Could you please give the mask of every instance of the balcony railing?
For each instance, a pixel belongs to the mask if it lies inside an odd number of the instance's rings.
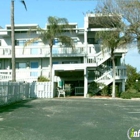
[[[19,81],[30,81],[28,82],[33,81],[37,81],[37,78],[42,75],[43,76],[44,76],[48,78],[49,76],[49,68],[45,68],[47,69],[16,69],[16,80]],[[0,70],[0,81],[7,81],[12,80],[12,70],[10,69],[8,70]]]
[[[36,57],[34,56],[38,57],[41,56],[39,57],[44,57],[48,56],[49,58],[50,53],[50,49],[49,45],[41,45],[43,46],[40,45],[36,46],[25,46],[27,47],[20,46],[16,46],[15,49],[16,57]],[[85,45],[81,44],[82,45],[76,45],[73,49],[72,47],[56,46],[54,45],[52,49],[52,52],[53,56],[68,55],[79,55],[77,56],[81,55],[82,56],[86,54],[85,49],[86,48]],[[0,56],[3,57],[11,57],[12,51],[12,47],[10,46],[1,46],[0,49]]]
[[[96,51],[99,46],[100,45],[96,45],[88,44],[87,46],[83,44],[76,44],[74,48],[70,47],[58,46],[54,45],[52,49],[52,55],[55,56],[65,56],[63,55],[70,56],[81,56],[88,55],[90,57],[94,55],[95,55],[96,59],[96,61],[100,61],[103,57],[103,56],[102,52],[98,52]],[[50,53],[50,49],[49,45],[40,45],[36,46],[27,46],[25,47],[21,46],[17,46],[15,47],[16,53],[16,57],[49,57]],[[0,57],[11,57],[12,53],[12,47],[10,46],[1,46],[0,49]],[[115,53],[125,53],[127,51],[126,48],[118,48],[120,49],[116,49]],[[90,62],[90,59],[88,63],[89,63],[93,62],[93,60]],[[107,52],[103,53],[106,54],[107,54]],[[94,60],[95,62],[95,59]]]

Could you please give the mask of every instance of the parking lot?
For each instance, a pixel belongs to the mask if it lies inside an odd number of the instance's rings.
[[[0,140],[128,140],[127,132],[130,138],[130,131],[131,127],[138,131],[140,128],[140,101],[127,100],[109,99],[93,99],[91,98],[87,99],[79,98],[75,99],[69,98],[56,98],[52,99],[41,99],[27,100],[3,107],[0,108]],[[131,138],[134,139],[140,139],[138,138]]]

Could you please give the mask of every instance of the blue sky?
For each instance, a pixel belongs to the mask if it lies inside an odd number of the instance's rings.
[[[69,22],[74,22],[78,23],[78,27],[83,27],[84,16],[84,12],[85,13],[89,11],[93,11],[95,8],[98,0],[25,0],[27,7],[28,10],[26,11],[23,6],[20,0],[15,0],[15,24],[38,24],[42,27],[46,27],[45,26],[47,19],[47,17],[52,16],[63,17],[67,18]],[[10,24],[10,10],[11,0],[0,0],[0,11],[1,15],[0,26],[5,27],[5,25]],[[137,68],[138,71],[140,71],[140,53],[139,55],[137,49],[130,49],[126,55],[126,63],[131,65]]]
[[[134,67],[138,69],[136,70],[140,72],[140,53],[139,55],[138,51],[136,47],[134,48],[130,48],[126,55],[125,59],[125,63],[128,64],[132,65]]]
[[[82,13],[85,13],[90,10],[92,12],[95,7],[97,2],[96,0],[25,0],[27,7],[28,10],[26,11],[20,1],[21,0],[15,0],[15,22],[16,24],[31,23],[36,23],[40,25],[41,27],[45,27],[45,24],[47,20],[47,17],[52,16],[63,17],[67,18],[69,22],[75,22],[79,23],[79,27],[83,27],[83,20],[84,14]],[[10,24],[10,6],[11,0],[0,0],[0,13],[5,13],[0,15],[2,16],[1,18],[0,25],[5,28],[5,24]]]

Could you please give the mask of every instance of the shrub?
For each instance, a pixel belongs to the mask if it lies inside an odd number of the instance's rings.
[[[135,89],[128,89],[128,90],[122,93],[121,94],[121,98],[126,99],[136,98],[140,98],[140,92],[136,92],[138,91]]]
[[[51,81],[49,79],[43,76],[39,76],[38,78],[38,82],[46,82]]]
[[[108,86],[104,85],[106,84],[101,83],[100,86],[103,87],[100,93],[102,96],[106,96],[109,95],[108,90]]]
[[[96,95],[97,90],[99,89],[99,85],[95,82],[93,80],[93,82],[89,84],[88,89],[88,95],[89,93],[92,97],[92,95]]]

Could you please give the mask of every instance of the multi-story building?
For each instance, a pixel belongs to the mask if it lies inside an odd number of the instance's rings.
[[[109,85],[113,82],[112,73],[112,65],[110,53],[108,49],[106,49],[103,54],[101,50],[101,45],[95,39],[95,33],[105,28],[96,26],[89,24],[89,19],[94,18],[94,14],[87,14],[84,19],[84,27],[79,29],[77,23],[70,23],[73,31],[72,33],[67,32],[67,34],[74,40],[75,46],[74,48],[63,46],[56,38],[54,42],[55,42],[52,50],[53,60],[53,76],[52,90],[56,85],[56,83],[64,88],[71,88],[71,95],[74,95],[83,94],[85,98],[88,91],[88,84],[94,81],[98,83],[104,83],[105,85]],[[29,81],[27,82],[37,81],[38,76],[42,75],[49,78],[49,62],[50,50],[49,45],[44,45],[41,41],[37,41],[33,43],[26,47],[24,47],[25,42],[29,40],[38,36],[38,32],[35,30],[29,33],[30,29],[36,29],[37,24],[21,24],[19,25],[15,25],[15,31],[16,69],[16,77],[17,81]],[[0,81],[6,81],[11,80],[11,72],[12,74],[11,65],[11,57],[12,52],[11,39],[11,26],[7,24],[5,29],[1,28],[0,31]],[[116,74],[116,82],[119,86],[119,91],[124,91],[125,89],[126,68],[124,65],[124,56],[126,52],[126,48],[120,48],[115,50]]]

